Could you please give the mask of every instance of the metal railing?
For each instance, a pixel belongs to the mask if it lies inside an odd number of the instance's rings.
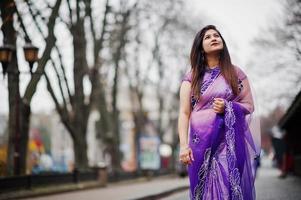
[[[75,170],[71,173],[56,173],[52,172],[39,174],[35,175],[11,176],[12,177],[0,177],[0,192],[7,191],[19,190],[24,189],[30,189],[34,187],[41,186],[45,186],[61,184],[65,184],[76,183],[80,182],[98,180],[99,178],[98,174],[99,174],[97,169],[93,169],[95,170],[91,170],[83,172]]]

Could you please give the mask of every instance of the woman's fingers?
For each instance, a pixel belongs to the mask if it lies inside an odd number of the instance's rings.
[[[182,163],[186,164],[190,164],[191,161],[190,161],[189,157],[185,157],[187,158],[180,159]]]
[[[213,108],[216,113],[223,113],[224,111],[224,100],[221,98],[215,98],[213,104]]]
[[[194,161],[194,158],[192,150],[190,149],[189,155],[192,161]]]
[[[223,108],[219,106],[213,106],[213,110],[218,113],[219,113],[223,112]]]
[[[218,109],[222,109],[224,107],[220,105],[213,105],[213,108]]]
[[[224,99],[222,98],[214,98],[214,101],[223,102],[224,102]]]
[[[185,164],[191,164],[194,159],[193,156],[192,151],[189,147],[188,149],[186,149],[182,152],[180,154],[180,161]]]
[[[186,163],[187,164],[191,164],[191,160],[189,156],[187,156]]]
[[[224,106],[224,100],[214,100],[213,104],[217,105]]]

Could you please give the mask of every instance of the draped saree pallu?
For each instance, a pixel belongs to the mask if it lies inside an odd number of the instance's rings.
[[[255,194],[254,181],[255,177],[255,161],[259,154],[259,145],[255,142],[253,133],[250,132],[248,120],[253,110],[253,102],[250,87],[246,75],[236,66],[239,80],[239,94],[234,96],[230,87],[220,73],[220,67],[211,69],[207,69],[201,87],[201,100],[197,101],[191,95],[191,102],[192,110],[190,115],[189,136],[189,145],[192,149],[195,160],[188,167],[188,171],[190,182],[190,200],[255,200]],[[223,114],[217,114],[213,111],[212,106],[214,98],[221,98],[225,99],[225,110]],[[187,81],[191,82],[191,71],[184,76],[183,81]]]

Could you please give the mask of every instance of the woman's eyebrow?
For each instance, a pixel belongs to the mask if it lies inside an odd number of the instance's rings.
[[[220,35],[216,32],[212,32],[214,33],[209,33],[205,34],[205,36],[203,37],[214,35]]]

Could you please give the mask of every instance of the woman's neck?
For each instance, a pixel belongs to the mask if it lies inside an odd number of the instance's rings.
[[[207,62],[207,64],[209,68],[213,68],[217,66],[218,64],[219,66],[219,57],[216,55],[208,55],[206,56]]]

